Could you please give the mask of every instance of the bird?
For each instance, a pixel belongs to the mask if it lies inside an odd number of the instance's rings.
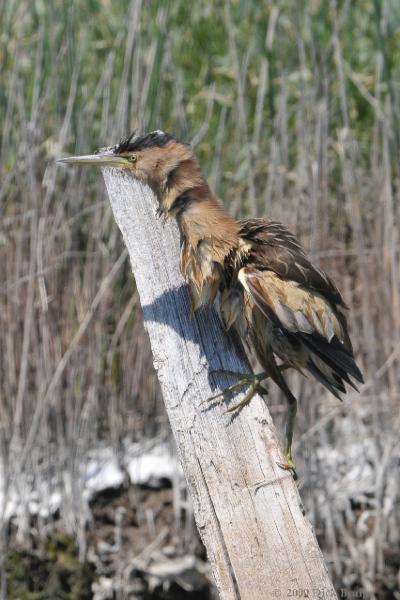
[[[189,144],[180,141],[174,136],[159,129],[150,133],[132,134],[113,146],[101,148],[91,155],[65,157],[58,161],[68,164],[86,164],[117,167],[129,171],[135,179],[150,186],[158,200],[158,216],[176,219],[181,237],[180,270],[189,287],[192,312],[217,301],[222,322],[226,330],[234,329],[250,354],[257,359],[262,368],[260,373],[241,374],[229,373],[238,377],[238,382],[209,399],[230,394],[240,387],[248,386],[248,390],[241,402],[230,407],[229,411],[238,410],[250,402],[256,392],[267,393],[261,382],[269,378],[280,388],[288,403],[286,422],[285,468],[295,470],[292,454],[293,433],[297,410],[297,401],[284,376],[285,369],[293,369],[304,375],[309,373],[339,399],[349,385],[358,391],[355,382],[364,383],[363,376],[355,360],[345,313],[348,307],[332,278],[311,261],[294,235],[282,223],[264,218],[234,219],[212,192]]]

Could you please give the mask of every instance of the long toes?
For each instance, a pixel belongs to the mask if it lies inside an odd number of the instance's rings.
[[[224,414],[229,414],[234,412],[242,408],[247,404],[248,404],[248,401],[244,402],[241,402],[231,407],[227,408],[224,412]]]
[[[240,409],[241,409],[250,402],[253,395],[246,394],[242,401],[226,409],[225,414],[228,414]]]
[[[228,408],[225,412],[230,413],[242,408],[246,405],[249,404],[256,392],[257,387],[251,387],[242,400],[238,403],[233,406]]]
[[[212,374],[223,374],[227,376],[234,376],[240,378],[237,382],[225,389],[200,403],[201,404],[212,401],[222,397],[226,397],[233,393],[240,388],[246,386],[250,386],[250,388],[243,400],[233,406],[228,408],[225,412],[230,413],[242,408],[244,406],[250,402],[250,401],[257,392],[263,395],[268,395],[267,389],[261,385],[260,381],[266,377],[260,377],[260,375],[245,374],[233,371],[220,370],[211,371]]]
[[[209,402],[211,402],[219,398],[225,397],[225,396],[229,395],[230,391],[228,390],[222,390],[222,391],[212,396],[205,399],[200,402],[200,406]]]
[[[200,405],[202,405],[209,402],[213,401],[219,398],[224,396],[224,392],[221,392],[205,399],[200,402]]]
[[[239,377],[241,378],[245,377],[245,374],[240,372],[233,371],[222,369],[218,369],[216,370],[212,370],[211,369],[210,374],[217,375],[223,375],[235,377]]]
[[[295,465],[292,459],[286,457],[286,463],[281,463],[280,466],[285,469],[287,470],[291,470],[295,471],[296,469]]]
[[[292,460],[289,461],[285,463],[277,462],[276,464],[281,468],[288,471],[291,471],[292,473],[293,478],[296,480],[298,479],[296,468]]]
[[[293,471],[292,472],[293,476],[296,481],[297,477],[296,468],[292,458],[292,454],[290,449],[287,449],[284,453],[286,463],[282,463],[278,462],[278,466],[285,470]]]
[[[212,396],[201,402],[200,404],[214,400],[221,397],[225,397],[235,392],[238,388],[248,385],[247,382],[240,381]]]

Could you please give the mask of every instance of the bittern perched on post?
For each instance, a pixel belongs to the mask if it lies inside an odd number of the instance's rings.
[[[260,382],[270,377],[283,392],[289,404],[286,431],[286,458],[288,468],[294,468],[291,449],[297,402],[282,374],[286,368],[308,371],[337,397],[346,392],[345,383],[355,387],[351,378],[363,383],[362,374],[356,365],[343,310],[346,306],[333,280],[309,260],[295,237],[280,223],[259,218],[238,221],[231,217],[213,195],[197,163],[190,146],[161,131],[140,136],[132,135],[114,146],[98,150],[95,154],[61,159],[64,163],[105,165],[127,169],[135,178],[151,187],[159,200],[159,215],[176,218],[182,239],[180,269],[189,285],[193,311],[219,297],[221,316],[226,329],[235,328],[246,345],[256,356],[264,370],[261,374],[239,375],[240,381],[223,392],[231,392],[241,386],[248,385],[249,389],[243,400],[229,410],[234,410],[248,403],[256,391],[264,391]]]

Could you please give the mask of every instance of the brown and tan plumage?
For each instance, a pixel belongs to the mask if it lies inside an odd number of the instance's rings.
[[[221,316],[226,329],[235,328],[248,348],[256,355],[264,370],[261,375],[245,377],[243,381],[251,384],[251,391],[245,398],[245,402],[249,401],[262,380],[269,377],[280,387],[289,403],[286,454],[289,466],[293,466],[291,454],[292,435],[297,403],[284,378],[283,370],[290,367],[303,373],[307,371],[337,397],[346,392],[345,383],[355,387],[352,379],[363,383],[362,375],[355,362],[344,313],[345,305],[341,295],[334,283],[324,272],[310,262],[297,240],[281,223],[260,219],[234,220],[211,193],[189,146],[160,131],[140,136],[131,136],[116,146],[100,150],[94,155],[66,158],[63,162],[91,164],[107,164],[130,170],[134,177],[150,185],[158,197],[160,214],[177,220],[182,239],[180,269],[189,286],[193,311],[219,298]]]

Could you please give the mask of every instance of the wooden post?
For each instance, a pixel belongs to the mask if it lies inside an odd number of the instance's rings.
[[[177,449],[187,480],[193,503],[196,523],[206,548],[220,596],[224,600],[253,600],[273,598],[337,598],[310,524],[304,515],[298,491],[291,474],[277,465],[284,460],[270,415],[263,399],[258,397],[237,414],[225,414],[226,404],[207,404],[206,399],[233,381],[210,372],[218,368],[249,373],[249,366],[242,351],[223,330],[214,308],[204,309],[190,320],[188,292],[179,271],[179,234],[175,223],[171,220],[165,223],[155,216],[157,201],[149,188],[138,183],[128,174],[120,170],[104,168],[103,173],[114,215],[128,249],[150,339],[154,360]]]

